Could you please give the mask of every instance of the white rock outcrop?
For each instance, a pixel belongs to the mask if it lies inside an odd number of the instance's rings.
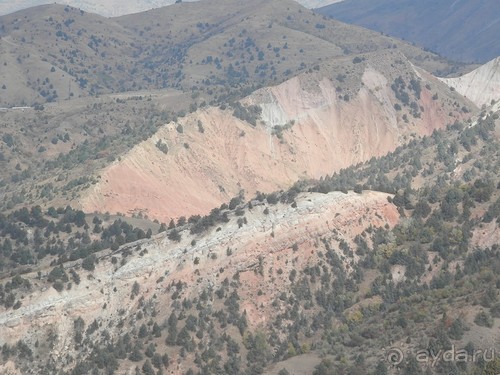
[[[492,101],[496,101],[500,100],[500,57],[498,57],[474,70],[460,77],[454,78],[441,78],[441,80],[449,86],[454,88],[457,92],[466,97],[479,107],[484,105],[488,106],[492,104]]]

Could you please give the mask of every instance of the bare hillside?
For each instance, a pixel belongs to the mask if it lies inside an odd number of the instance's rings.
[[[204,108],[178,121],[165,125],[149,139],[136,146],[121,159],[102,171],[98,183],[82,194],[81,205],[87,211],[99,210],[129,214],[143,212],[162,221],[182,215],[205,214],[213,208],[237,195],[241,190],[251,195],[258,191],[266,192],[287,188],[299,179],[315,178],[386,153],[418,136],[429,135],[432,131],[467,115],[462,110],[463,106],[474,107],[431,76],[415,69],[408,62],[390,70],[386,64],[394,59],[405,57],[397,55],[391,57],[383,54],[367,57],[368,60],[354,64],[349,60],[325,65],[317,71],[306,73],[273,87],[262,89],[229,108],[210,107]],[[253,105],[261,114],[250,114]],[[417,93],[412,90],[410,82],[419,87]]]

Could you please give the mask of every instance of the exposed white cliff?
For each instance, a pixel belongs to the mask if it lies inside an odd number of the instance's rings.
[[[500,56],[469,73],[457,78],[441,78],[442,81],[448,85],[480,107],[484,105],[488,106],[492,104],[492,101],[500,100]]]

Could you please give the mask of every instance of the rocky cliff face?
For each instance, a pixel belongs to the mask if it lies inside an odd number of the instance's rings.
[[[264,322],[274,308],[270,303],[279,293],[289,287],[288,275],[292,269],[300,270],[310,264],[316,264],[318,255],[316,248],[318,239],[323,237],[352,244],[352,239],[370,225],[374,227],[395,225],[400,220],[396,207],[387,200],[387,194],[366,191],[362,194],[333,192],[328,194],[302,193],[296,198],[296,207],[280,204],[268,206],[269,214],[263,212],[265,205],[256,205],[251,209],[245,209],[246,224],[240,227],[235,217],[220,228],[215,228],[203,235],[193,236],[181,230],[182,240],[178,243],[170,241],[164,234],[123,247],[113,254],[103,253],[94,272],[81,271],[81,283],[59,293],[53,288],[39,285],[36,274],[22,275],[34,284],[33,292],[24,299],[21,307],[16,310],[0,310],[0,345],[14,343],[21,338],[31,345],[37,341],[44,355],[64,367],[73,365],[70,358],[78,357],[73,340],[75,319],[83,317],[87,325],[96,319],[99,331],[106,330],[113,336],[120,332],[116,324],[120,320],[132,319],[139,306],[150,304],[159,311],[158,321],[171,310],[170,286],[179,282],[190,285],[183,293],[183,298],[194,298],[206,287],[218,288],[225,278],[231,279],[238,272],[242,285],[240,289],[242,309],[246,310],[249,324],[253,328]],[[137,298],[130,298],[132,286],[136,282],[141,286]],[[343,257],[347,271],[358,259]],[[278,274],[270,274],[268,269],[283,270]],[[256,279],[257,268],[263,278]],[[67,262],[66,270],[75,266]],[[112,261],[112,256],[118,258],[118,262]]]
[[[383,155],[416,136],[428,135],[435,129],[454,121],[451,116],[462,116],[449,100],[432,100],[434,93],[460,101],[458,96],[432,77],[409,67],[412,76],[421,81],[420,98],[414,98],[418,116],[411,115],[409,107],[395,109],[400,103],[391,87],[396,76],[381,72],[385,65],[375,62],[353,66],[354,77],[341,77],[324,67],[322,72],[302,74],[277,86],[259,90],[242,101],[243,105],[258,105],[263,111],[255,127],[235,116],[232,108],[223,109],[210,107],[201,109],[174,123],[163,126],[154,136],[138,145],[114,164],[102,171],[100,182],[84,194],[81,200],[82,208],[90,213],[94,210],[127,213],[141,212],[165,222],[181,215],[204,214],[235,196],[242,190],[250,197],[257,191],[268,192],[286,188],[299,179],[317,178],[345,167]],[[353,80],[343,88],[341,81]]]
[[[484,105],[489,106],[500,97],[500,57],[498,57],[471,72],[460,77],[454,78],[440,79],[445,83],[451,87],[455,88],[457,92],[466,97],[480,107]]]

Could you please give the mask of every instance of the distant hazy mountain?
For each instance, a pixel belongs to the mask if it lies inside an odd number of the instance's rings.
[[[119,0],[58,0],[56,3],[67,4],[85,11],[99,14],[106,17],[118,16],[140,12],[173,4],[176,0],[142,0],[130,2]],[[8,14],[19,10],[28,8],[39,5],[55,3],[54,1],[46,0],[0,0],[0,15]],[[310,9],[322,7],[339,2],[344,0],[297,0],[297,2]],[[183,0],[183,2],[190,2],[198,0]]]
[[[108,0],[58,0],[57,3],[70,5],[88,12],[99,14],[106,17],[110,17],[141,12],[155,8],[161,7],[175,3],[175,0],[142,0],[136,1]],[[6,0],[0,0],[0,15],[4,15],[23,9],[29,8],[35,6],[54,3],[54,1],[46,0],[16,0],[12,1]],[[184,2],[189,2],[194,0],[184,0]]]
[[[302,5],[307,8],[314,9],[327,6],[333,4],[338,3],[343,1],[345,0],[295,0]]]
[[[340,3],[330,5],[317,10],[321,13],[345,22],[352,23],[386,33],[418,44],[453,59],[468,62],[485,62],[500,55],[500,4],[499,0],[436,0],[347,0]]]

